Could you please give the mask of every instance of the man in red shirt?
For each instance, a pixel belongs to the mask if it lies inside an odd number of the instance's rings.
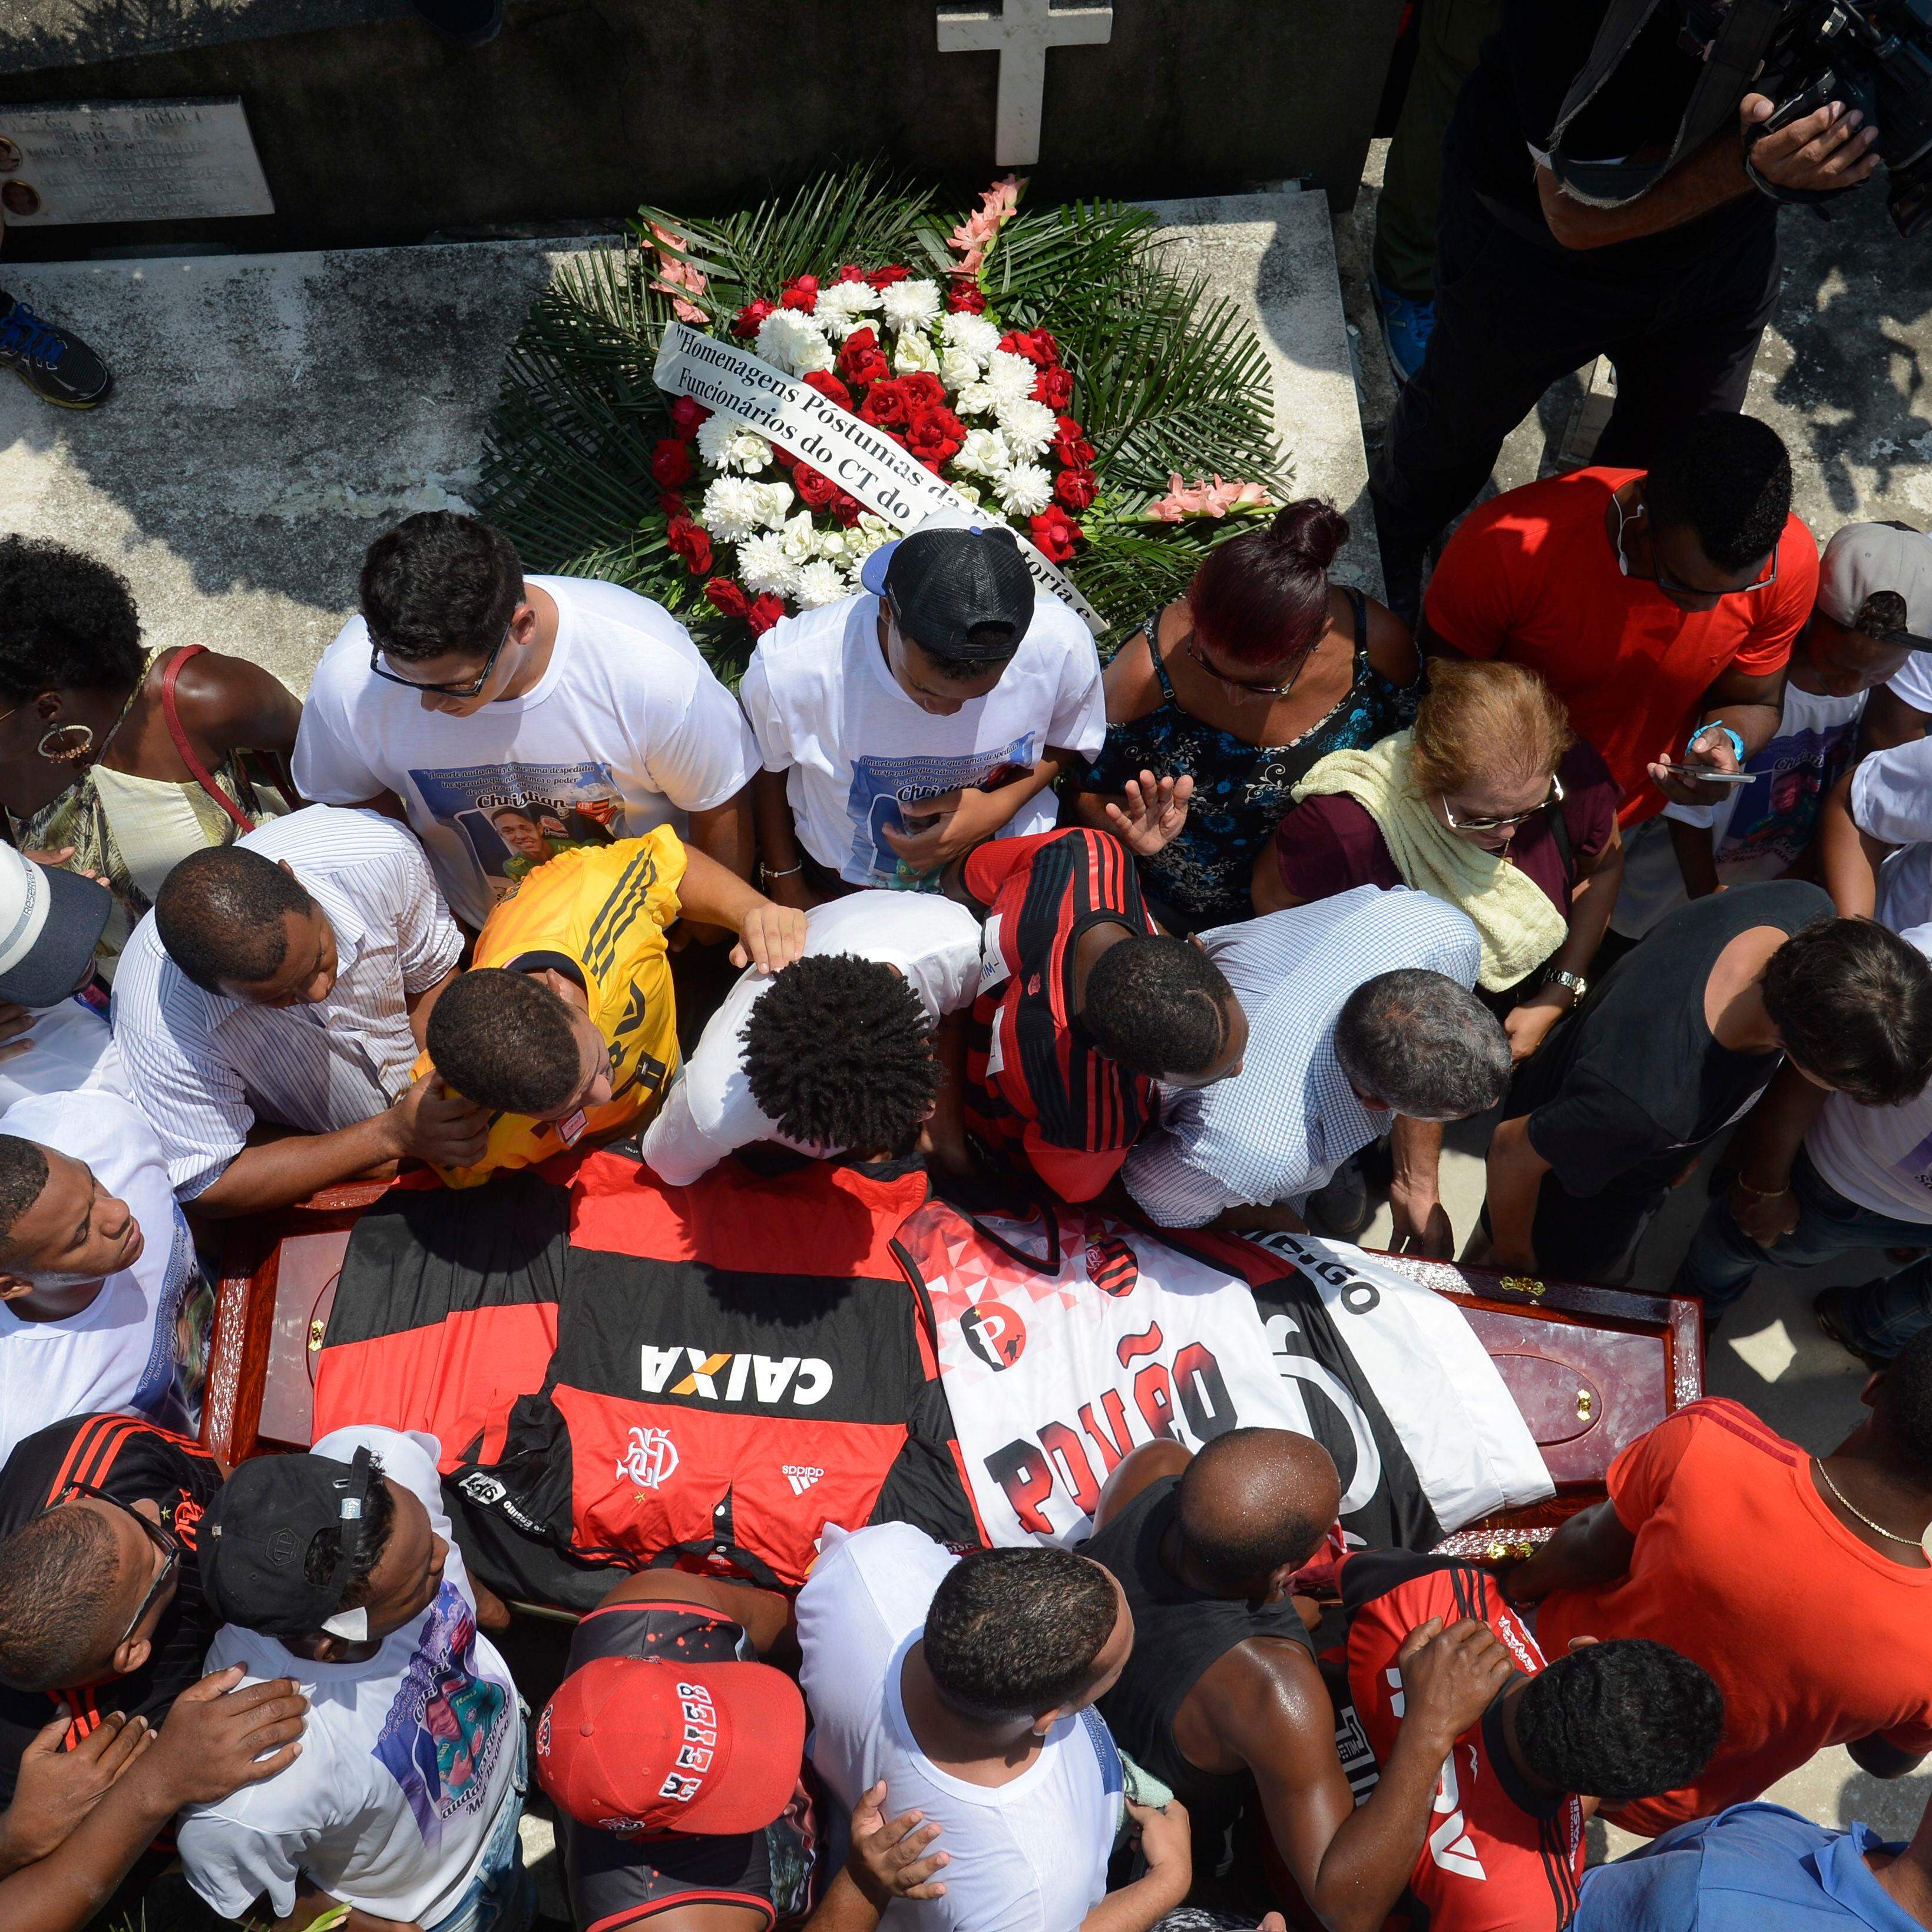
[[[1715,414],[1692,418],[1671,438],[1650,471],[1589,468],[1511,490],[1472,511],[1445,548],[1428,587],[1420,634],[1426,652],[1520,662],[1538,671],[1568,707],[1573,729],[1602,755],[1625,794],[1619,822],[1627,830],[1660,812],[1667,802],[1710,804],[1729,796],[1728,788],[1672,773],[1672,764],[1735,772],[1776,732],[1790,645],[1811,611],[1819,568],[1816,542],[1791,508],[1789,456],[1774,430],[1751,418]]]
[[[1577,1636],[1665,1640],[1707,1670],[1724,1695],[1724,1735],[1706,1771],[1685,1788],[1622,1807],[1614,1821],[1647,1836],[1753,1798],[1826,1747],[1844,1743],[1862,1769],[1881,1778],[1904,1775],[1932,1748],[1932,1570],[1924,1539],[1932,1522],[1932,1330],[1925,1330],[1863,1390],[1871,1415],[1832,1453],[1814,1457],[1727,1400],[1694,1402],[1622,1450],[1609,1472],[1610,1501],[1572,1518],[1541,1550],[1502,1580],[1511,1604],[1537,1602],[1535,1632],[1546,1653],[1562,1654]],[[1820,1640],[1820,1605],[1830,1605],[1831,1636]]]
[[[1246,1017],[1226,979],[1196,943],[1162,935],[1143,904],[1132,857],[1112,834],[1082,829],[988,842],[954,862],[944,874],[944,890],[986,922],[981,992],[974,1008],[965,1098],[966,1124],[983,1142],[1020,1160],[1066,1201],[1090,1201],[1104,1191],[1157,1111],[1156,1082],[1171,1088],[1201,1088],[1240,1070],[1248,1032]]]
[[[1357,1784],[1360,1744],[1384,1765],[1403,1724],[1406,1702],[1398,1657],[1412,1629],[1432,1619],[1484,1622],[1499,1637],[1516,1667],[1478,1720],[1461,1734],[1442,1764],[1428,1831],[1395,1918],[1430,1932],[1558,1932],[1574,1912],[1586,1861],[1584,1823],[1602,1800],[1629,1800],[1684,1783],[1702,1769],[1718,1741],[1724,1710],[1718,1688],[1702,1668],[1664,1645],[1642,1641],[1588,1642],[1548,1663],[1525,1621],[1505,1604],[1494,1576],[1473,1563],[1407,1552],[1352,1552],[1343,1560],[1340,1579],[1348,1628],[1346,1648],[1348,1702],[1338,1707],[1338,1739],[1357,1745],[1346,1760]]]

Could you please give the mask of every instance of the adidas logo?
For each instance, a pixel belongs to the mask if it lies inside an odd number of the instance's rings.
[[[800,1496],[817,1483],[825,1472],[822,1468],[802,1466],[782,1466],[782,1473],[788,1478],[793,1495]]]

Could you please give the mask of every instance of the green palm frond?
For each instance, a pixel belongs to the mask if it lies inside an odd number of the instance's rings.
[[[933,190],[876,165],[821,175],[791,194],[724,217],[696,219],[643,208],[626,246],[571,255],[533,308],[509,353],[484,455],[482,494],[485,512],[512,535],[532,567],[604,578],[656,598],[683,620],[721,674],[734,682],[754,642],[745,626],[718,614],[667,544],[660,492],[650,468],[654,444],[669,433],[668,403],[651,379],[658,344],[673,312],[670,295],[657,288],[663,246],[706,278],[700,303],[721,332],[739,309],[805,273],[827,281],[848,262],[872,269],[895,262],[945,280],[954,271],[946,238],[963,215],[938,206]],[[1144,514],[1177,472],[1192,480],[1215,474],[1264,483],[1280,499],[1291,468],[1275,437],[1267,358],[1244,317],[1167,260],[1151,214],[1123,204],[1082,202],[1019,211],[1004,225],[978,277],[992,316],[1006,328],[1051,330],[1074,381],[1073,414],[1095,447],[1101,498],[1080,520],[1085,536],[1068,573],[1111,626],[1127,626],[1180,592],[1209,548],[1251,523],[1246,519],[1155,523]]]

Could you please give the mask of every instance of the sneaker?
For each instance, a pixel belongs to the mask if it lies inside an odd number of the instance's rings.
[[[1304,1216],[1312,1228],[1334,1239],[1353,1240],[1366,1228],[1373,1212],[1358,1155],[1352,1157],[1337,1168],[1328,1183],[1308,1198]]]
[[[112,385],[112,374],[98,355],[76,335],[45,321],[24,303],[0,293],[7,306],[0,314],[0,367],[10,368],[40,398],[56,406],[76,410],[92,409],[105,399]]]
[[[504,23],[504,0],[412,0],[417,12],[439,31],[470,47],[480,47],[496,38]]]
[[[1402,297],[1378,280],[1373,284],[1386,354],[1397,384],[1406,383],[1420,368],[1435,323],[1434,302],[1419,302]]]
[[[1814,1312],[1819,1328],[1832,1341],[1874,1371],[1890,1366],[1885,1359],[1874,1354],[1852,1340],[1846,1326],[1844,1304],[1846,1296],[1858,1290],[1841,1287],[1825,1290],[1814,1300]]]

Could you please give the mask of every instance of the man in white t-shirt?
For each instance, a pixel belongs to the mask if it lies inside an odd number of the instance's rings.
[[[242,1465],[208,1508],[198,1541],[204,1591],[226,1623],[208,1653],[210,1670],[241,1663],[250,1678],[293,1678],[310,1701],[301,1757],[271,1780],[184,1814],[178,1838],[182,1861],[194,1888],[223,1917],[240,1920],[263,1898],[270,1920],[334,1901],[429,1932],[521,1932],[533,1902],[517,1844],[524,1786],[524,1732],[517,1691],[502,1658],[477,1629],[478,1601],[442,1508],[434,1438],[362,1426],[332,1432],[304,1456],[261,1458]]]
[[[424,843],[451,909],[472,932],[520,877],[560,849],[640,836],[668,821],[690,844],[743,878],[751,866],[748,785],[758,761],[741,713],[682,626],[659,605],[615,585],[587,579],[526,576],[511,540],[477,519],[438,511],[413,515],[371,545],[360,576],[360,614],[344,626],[316,670],[293,757],[293,777],[308,799],[400,811]]]
[[[1713,1200],[1686,1256],[1674,1292],[1696,1294],[1718,1312],[1744,1292],[1759,1266],[1804,1268],[1864,1249],[1932,1249],[1932,1088],[1898,1106],[1865,1106],[1786,1071],[1775,1078],[1731,1148],[1753,1214],[1747,1227],[1724,1198]],[[1923,1255],[1889,1276],[1822,1292],[1814,1305],[1820,1327],[1834,1340],[1874,1366],[1883,1366],[1918,1330],[1932,1324],[1932,1259]],[[1906,930],[1902,938],[1932,960],[1932,923]]]
[[[644,1158],[664,1181],[687,1186],[739,1148],[767,1140],[818,1156],[850,1150],[873,1156],[906,1151],[929,1113],[933,1152],[943,1160],[964,1160],[956,1061],[963,1063],[964,1034],[948,1021],[970,1007],[980,984],[982,932],[978,920],[953,902],[874,890],[832,900],[807,913],[806,956],[776,974],[748,968],[712,1018],[643,1139]],[[959,1055],[946,1052],[958,1033]]]
[[[198,1422],[200,1348],[192,1333],[202,1298],[193,1243],[171,1190],[162,1148],[140,1112],[122,1096],[100,1090],[28,1097],[0,1116],[0,1464],[25,1436],[77,1413],[128,1408],[168,1429],[190,1433]]]
[[[977,1932],[1068,1932],[1096,1918],[1123,1806],[1120,1758],[1093,1702],[1115,1683],[1132,1648],[1133,1619],[1117,1584],[1102,1567],[1067,1551],[1035,1546],[978,1551],[958,1559],[911,1525],[886,1523],[850,1534],[828,1526],[818,1562],[796,1603],[802,1686],[815,1723],[810,1747],[814,1766],[848,1809],[881,1779],[892,1809],[915,1809],[942,1828],[944,1897],[892,1901],[884,1916],[886,1927]],[[1184,1898],[1192,1877],[1185,1811],[1173,1804],[1163,1812],[1131,1805],[1150,1869],[1108,1903],[1107,1932],[1142,1932]]]
[[[1840,529],[1823,552],[1814,610],[1793,646],[1777,731],[1744,764],[1751,782],[1731,788],[1724,800],[1702,806],[1672,803],[1626,841],[1624,875],[1612,914],[1612,928],[1628,938],[1641,938],[1673,907],[1718,890],[1783,876],[1807,859],[1819,830],[1822,802],[1851,764],[1861,717],[1874,689],[1910,674],[1918,660],[1900,633],[1909,628],[1910,605],[1895,584],[1916,574],[1898,561],[1903,546],[1909,563],[1925,562],[1928,586],[1918,614],[1932,626],[1932,543],[1886,525],[1857,524]]]
[[[125,1092],[125,1075],[104,1013],[80,997],[95,979],[95,948],[114,907],[106,888],[85,876],[29,860],[9,846],[0,845],[0,1110],[33,1094],[99,1088]]]
[[[1105,739],[1105,707],[1097,653],[1084,624],[1058,599],[1036,593],[1010,530],[968,527],[929,526],[872,553],[862,568],[861,594],[781,621],[760,641],[740,691],[764,766],[754,789],[766,888],[782,902],[806,908],[852,885],[935,890],[943,866],[984,839],[1046,832],[1054,824],[1054,783],[1064,770],[1095,755]]]

